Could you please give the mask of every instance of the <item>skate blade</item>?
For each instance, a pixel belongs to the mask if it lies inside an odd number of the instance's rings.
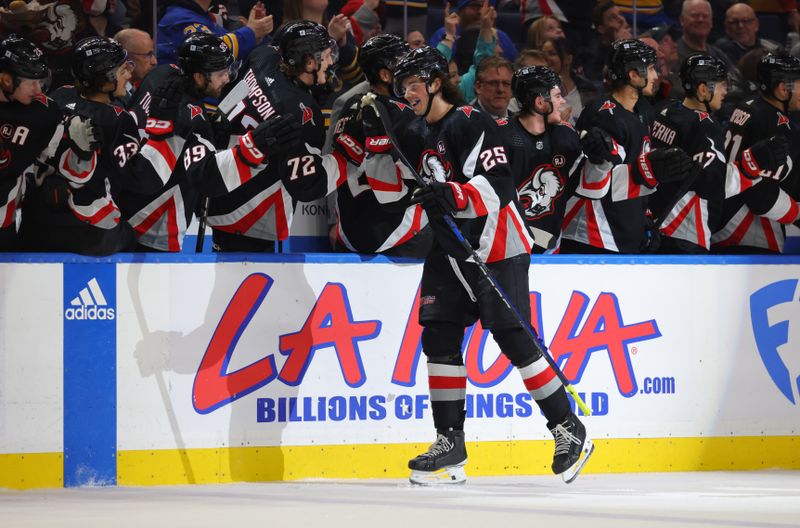
[[[584,442],[582,450],[578,460],[569,468],[561,474],[564,482],[568,484],[574,481],[578,476],[583,467],[593,453],[594,447],[592,440],[587,437]]]
[[[466,483],[466,474],[464,468],[466,461],[460,465],[447,467],[431,472],[412,470],[409,480],[412,484],[420,486],[458,485]]]

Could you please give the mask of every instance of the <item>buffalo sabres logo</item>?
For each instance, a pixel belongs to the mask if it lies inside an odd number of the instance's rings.
[[[194,105],[189,104],[188,106],[190,110],[190,120],[191,120],[198,116],[202,116],[203,112],[201,107]]]
[[[518,191],[519,200],[524,210],[527,219],[534,220],[552,213],[553,203],[563,191],[564,186],[562,178],[557,168],[548,164],[537,167],[533,172],[530,177],[519,186]]]
[[[785,125],[789,128],[789,120],[787,117],[780,113],[778,113],[778,117],[777,126],[780,126]]]
[[[448,182],[452,176],[449,162],[442,160],[437,153],[431,150],[427,150],[422,153],[420,166],[420,170],[424,178],[428,181]]]

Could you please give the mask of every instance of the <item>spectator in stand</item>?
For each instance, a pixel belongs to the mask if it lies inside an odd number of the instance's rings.
[[[528,28],[532,22],[545,15],[552,15],[558,19],[567,38],[575,49],[593,48],[596,44],[596,37],[593,28],[592,12],[598,0],[548,0],[544,2],[540,0],[519,0],[520,8],[524,27]]]
[[[379,16],[376,10],[379,8],[380,0],[349,0],[342,8],[340,12],[349,18],[358,44],[360,45],[370,38],[382,32]],[[360,36],[356,33],[356,29],[360,31]]]
[[[426,42],[424,34],[421,31],[415,30],[408,33],[406,38],[407,42],[412,50],[420,48],[426,46]]]
[[[664,55],[656,41],[651,37],[640,37],[638,40],[653,48],[656,52],[657,59],[656,68],[657,77],[653,87],[653,94],[646,98],[654,107],[663,101],[673,98],[671,94],[672,88],[672,84],[669,78],[669,70],[665,67]]]
[[[459,15],[459,23],[457,31],[457,38],[462,36],[465,32],[470,32],[474,35],[473,40],[477,42],[477,36],[480,30],[481,14],[488,6],[495,4],[494,0],[460,0],[456,7],[456,11]],[[502,51],[502,55],[509,61],[515,60],[519,53],[511,38],[504,31],[497,29],[496,36],[498,44]],[[440,27],[429,39],[429,46],[436,47],[445,35],[445,27]],[[468,49],[459,49],[458,39],[452,46],[453,54],[459,53],[466,54],[471,57],[474,51],[474,44]]]
[[[732,63],[737,63],[749,51],[759,48],[763,48],[768,52],[774,52],[780,47],[778,43],[770,40],[757,38],[759,27],[759,21],[754,10],[748,5],[744,3],[737,3],[727,9],[725,19],[726,36],[716,41],[715,45],[727,55]]]
[[[157,55],[158,63],[163,64],[176,63],[176,50],[187,35],[196,32],[210,33],[222,37],[237,59],[244,59],[257,44],[273,30],[273,17],[267,14],[263,5],[259,2],[252,8],[245,25],[229,33],[223,26],[217,25],[209,11],[211,0],[171,0],[158,24],[157,33]]]
[[[511,88],[513,75],[513,67],[511,63],[502,57],[491,56],[484,59],[479,63],[476,72],[475,87],[476,99],[472,105],[488,114],[494,119],[505,118],[509,116],[508,109],[512,96]]]
[[[115,34],[114,38],[123,48],[127,53],[129,62],[133,65],[132,76],[130,81],[134,88],[138,87],[142,80],[157,64],[154,44],[150,35],[143,31],[136,29],[124,29]]]
[[[116,10],[117,4],[117,0],[85,0],[83,3],[83,8],[87,18],[87,23],[83,30],[78,33],[78,40],[93,36],[107,37],[115,34],[123,29],[113,21],[110,17]]]
[[[547,66],[558,74],[562,82],[561,92],[565,100],[565,104],[561,108],[562,121],[567,122],[574,125],[586,103],[596,95],[594,87],[590,82],[574,72],[572,68],[574,53],[568,41],[564,37],[546,41],[542,47],[547,59]]]
[[[565,37],[561,24],[555,17],[547,15],[538,19],[532,23],[527,32],[527,48],[542,50],[545,42],[559,38]]]
[[[774,39],[780,35],[785,36],[788,32],[800,33],[800,13],[797,12],[800,7],[800,3],[795,0],[751,0],[749,3],[756,13],[762,15],[774,15],[779,18],[783,26],[779,31],[777,35],[772,35]]]
[[[547,66],[548,64],[546,55],[542,50],[526,49],[521,52],[514,64],[515,71],[521,68],[531,66]]]
[[[603,69],[606,60],[611,50],[611,44],[616,41],[631,38],[631,32],[628,23],[612,0],[601,0],[594,8],[592,12],[592,19],[597,35],[597,41],[594,47],[584,49],[576,58],[576,70],[594,83],[598,90],[602,89],[603,79]]]
[[[473,56],[472,63],[463,75],[459,74],[457,80],[451,75],[454,85],[458,86],[465,101],[471,101],[476,98],[475,87],[476,67],[483,59],[498,54],[498,50],[495,25],[497,14],[495,8],[486,2],[481,8],[481,18],[480,29]],[[458,62],[453,56],[452,47],[455,42],[460,18],[457,13],[450,13],[449,4],[445,4],[444,21],[445,35],[435,48],[448,60],[448,68],[452,63],[458,73]]]
[[[680,67],[687,57],[697,54],[705,54],[721,60],[730,68],[735,66],[723,51],[708,42],[708,38],[712,28],[712,7],[708,0],[686,0],[683,5],[680,17],[680,21],[683,28],[683,34],[678,43],[678,65],[674,66],[673,71]]]

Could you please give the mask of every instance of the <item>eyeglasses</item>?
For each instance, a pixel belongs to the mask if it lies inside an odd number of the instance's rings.
[[[726,23],[732,26],[743,26],[752,24],[757,19],[753,18],[747,18],[745,19],[731,19],[726,21]]]
[[[477,80],[482,84],[484,84],[492,88],[496,89],[502,86],[504,88],[511,88],[513,82],[505,80],[493,80],[489,81],[483,80]]]
[[[148,60],[155,57],[155,51],[143,52],[145,53],[128,51],[128,55],[134,55],[146,58]]]

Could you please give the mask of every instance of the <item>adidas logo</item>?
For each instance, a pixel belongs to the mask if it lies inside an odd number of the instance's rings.
[[[68,320],[115,320],[115,312],[114,308],[110,308],[96,278],[92,278],[76,297],[71,300],[70,307],[65,310],[65,318]]]

